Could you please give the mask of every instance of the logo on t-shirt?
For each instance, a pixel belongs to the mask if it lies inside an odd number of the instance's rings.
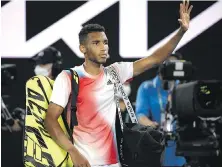
[[[113,82],[109,79],[107,83],[107,85],[111,85],[112,83]]]

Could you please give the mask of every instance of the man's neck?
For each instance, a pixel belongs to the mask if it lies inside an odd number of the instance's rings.
[[[85,71],[91,75],[95,76],[100,74],[101,70],[101,66],[103,65],[95,63],[94,62],[85,60],[84,64],[83,64]]]

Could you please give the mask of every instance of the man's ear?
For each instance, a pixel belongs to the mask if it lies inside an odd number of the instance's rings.
[[[86,49],[84,45],[80,45],[79,47],[80,51],[84,54],[86,53]]]

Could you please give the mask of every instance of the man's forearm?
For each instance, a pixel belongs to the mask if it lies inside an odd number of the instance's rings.
[[[168,58],[173,51],[176,47],[183,36],[185,32],[180,28],[176,34],[164,45],[158,49],[151,55],[149,56],[136,61],[135,61],[133,66],[134,68],[134,76],[138,75],[143,72],[153,67],[153,66],[161,63]]]
[[[57,120],[53,120],[46,117],[45,122],[46,130],[47,128],[48,132],[54,141],[61,147],[66,151],[70,153],[71,151],[75,150],[75,148],[73,144],[68,138],[63,131],[59,124]]]
[[[174,50],[178,44],[179,42],[182,38],[185,32],[180,28],[176,34],[164,45],[153,53],[150,57],[152,57],[154,60],[154,64],[159,64],[163,62],[163,61],[167,59]]]

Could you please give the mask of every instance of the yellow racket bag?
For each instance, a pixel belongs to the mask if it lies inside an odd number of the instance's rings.
[[[54,81],[47,77],[43,76],[34,76],[27,81],[26,86],[26,113],[24,135],[24,165],[28,167],[72,167],[73,165],[70,157],[68,153],[55,143],[50,136],[44,126],[44,121],[48,106],[53,87]],[[61,115],[58,120],[58,121],[62,129],[67,136],[69,136],[66,123]]]

